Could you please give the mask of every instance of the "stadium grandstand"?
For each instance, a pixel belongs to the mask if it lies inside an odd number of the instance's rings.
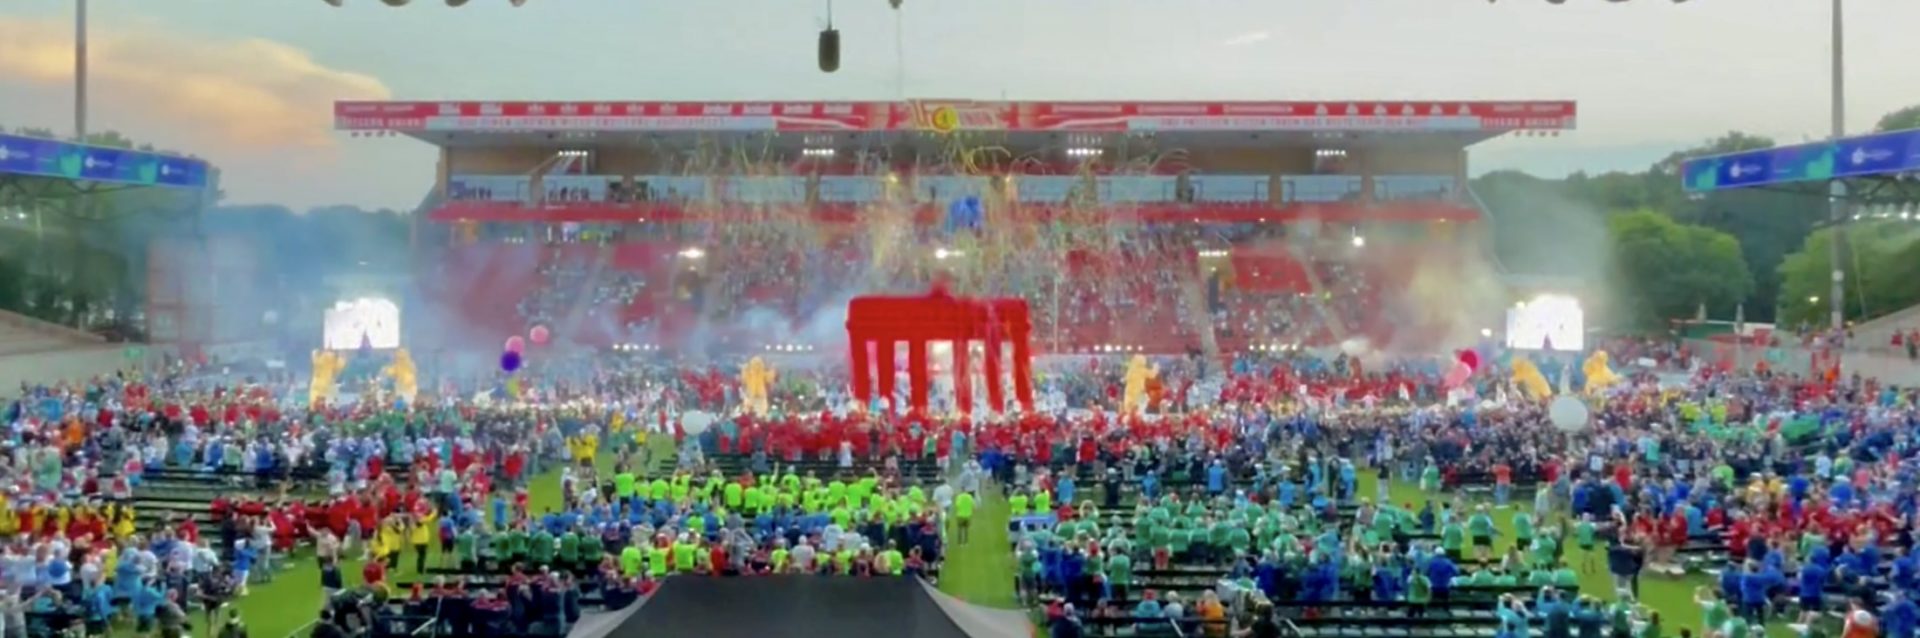
[[[415,309],[458,314],[471,334],[410,335],[449,349],[542,325],[584,346],[647,350],[701,343],[736,351],[811,349],[853,293],[921,291],[938,279],[964,292],[1022,296],[1036,309],[1036,348],[1055,353],[1128,352],[1170,353],[1323,346],[1359,337],[1386,344],[1416,333],[1472,329],[1398,309],[1383,292],[1407,288],[1435,260],[1492,264],[1483,211],[1467,187],[1467,147],[1509,133],[1553,135],[1576,124],[1572,102],[1004,102],[913,100],[901,102],[802,103],[340,102],[335,126],[354,135],[414,137],[440,148],[436,182],[415,224],[426,267]]]

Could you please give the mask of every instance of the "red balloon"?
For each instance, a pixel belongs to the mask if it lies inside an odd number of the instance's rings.
[[[1479,355],[1475,350],[1469,349],[1464,349],[1456,352],[1456,360],[1466,365],[1470,371],[1477,372],[1481,363]]]
[[[545,345],[548,341],[550,337],[549,329],[544,326],[535,326],[530,331],[529,335],[531,342],[537,345]]]

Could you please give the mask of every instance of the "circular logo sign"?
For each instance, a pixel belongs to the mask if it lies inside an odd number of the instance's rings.
[[[944,133],[953,131],[959,128],[960,118],[956,109],[951,106],[942,106],[934,110],[929,118],[929,123],[933,130]]]

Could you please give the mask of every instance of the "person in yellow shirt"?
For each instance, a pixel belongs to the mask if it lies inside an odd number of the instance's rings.
[[[115,517],[112,522],[111,532],[116,540],[124,540],[132,536],[135,531],[135,514],[133,506],[127,505],[119,508]]]
[[[409,538],[415,551],[415,573],[425,575],[430,544],[438,531],[438,513],[430,510],[425,515],[416,517],[410,530]]]
[[[374,548],[374,558],[386,564],[390,570],[398,567],[394,557],[403,547],[402,531],[397,516],[391,516],[383,522],[379,530],[375,535],[376,544]]]

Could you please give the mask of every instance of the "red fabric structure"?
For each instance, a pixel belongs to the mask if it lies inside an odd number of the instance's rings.
[[[873,296],[855,298],[849,304],[847,326],[850,346],[853,394],[863,406],[871,403],[877,380],[879,397],[893,397],[896,343],[908,344],[909,402],[913,410],[924,413],[928,404],[930,374],[927,361],[928,341],[953,341],[955,400],[961,412],[969,412],[973,403],[968,344],[976,340],[985,342],[984,373],[989,404],[997,409],[1005,404],[1005,391],[1001,383],[1002,346],[1011,342],[1015,398],[1023,411],[1033,412],[1031,357],[1031,326],[1027,301],[1013,298],[977,299],[954,297],[938,286],[927,295],[907,297]]]

